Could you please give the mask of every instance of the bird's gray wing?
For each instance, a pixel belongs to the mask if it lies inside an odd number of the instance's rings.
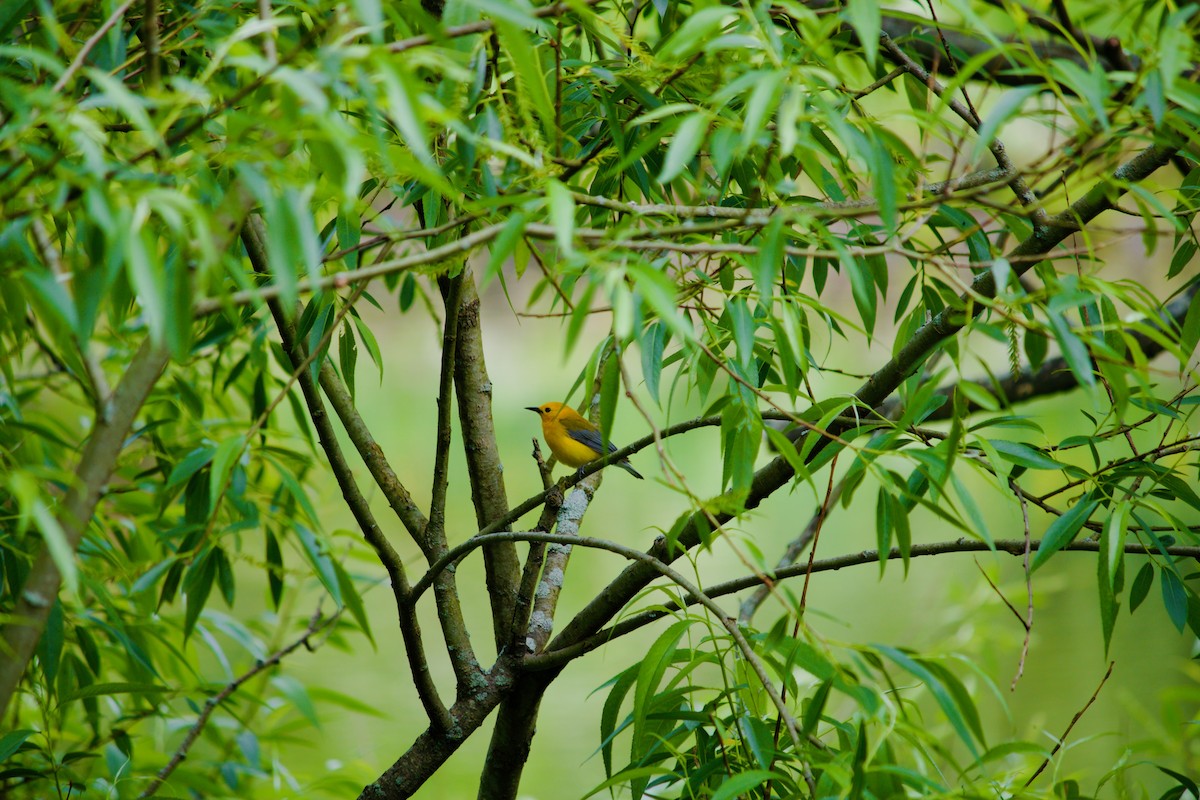
[[[604,452],[603,441],[600,432],[596,430],[580,429],[568,429],[568,433],[571,438],[587,446],[599,454]],[[618,448],[610,441],[606,452],[613,452]]]

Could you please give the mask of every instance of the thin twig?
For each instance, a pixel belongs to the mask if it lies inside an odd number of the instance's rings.
[[[51,89],[50,93],[57,96],[80,68],[90,53],[110,30],[132,6],[136,0],[124,0],[112,13],[83,45],[67,68],[60,76]]]
[[[1019,500],[1022,516],[1025,547],[1023,555],[1023,566],[1027,598],[1027,609],[1026,616],[1022,621],[1025,628],[1025,633],[1016,673],[1010,685],[1010,691],[1015,691],[1018,682],[1022,676],[1029,650],[1034,613],[1034,600],[1031,571],[1031,529],[1027,502],[1024,494],[1016,480],[1010,478],[1009,484]]]
[[[291,643],[262,660],[256,662],[252,667],[224,686],[219,692],[208,699],[196,721],[191,727],[169,761],[150,782],[138,797],[142,800],[153,796],[162,785],[186,758],[189,751],[204,729],[217,708],[247,682],[259,674],[277,665],[286,657],[301,647],[313,649],[310,641],[314,635],[322,631],[339,619],[342,609],[324,619],[318,609],[311,618],[303,634]]]
[[[1050,753],[1033,774],[1024,784],[1024,788],[1028,788],[1044,770],[1063,745],[1073,728],[1095,701],[1112,672],[1116,661],[1112,661],[1108,666],[1107,670],[1096,689],[1082,709],[1075,714]]]

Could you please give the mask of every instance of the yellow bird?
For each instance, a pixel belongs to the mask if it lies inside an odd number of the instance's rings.
[[[601,457],[603,450],[603,439],[599,429],[571,408],[558,402],[545,402],[539,406],[526,408],[540,415],[543,435],[549,447],[557,459],[570,467],[579,468]],[[614,464],[639,479],[644,479],[631,465],[626,458]],[[607,452],[613,452],[618,448],[610,441]]]

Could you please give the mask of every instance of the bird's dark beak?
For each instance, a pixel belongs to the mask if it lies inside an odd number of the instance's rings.
[[[525,407],[525,410],[529,410],[540,414],[540,408],[536,407]]]

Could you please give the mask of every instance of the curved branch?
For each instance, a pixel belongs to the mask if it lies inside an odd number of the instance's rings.
[[[614,639],[628,634],[680,610],[683,606],[673,601],[659,607],[630,615],[619,622],[571,645],[526,658],[522,662],[522,669],[539,670],[555,670]],[[984,541],[960,539],[953,541],[912,546],[907,556],[912,558],[945,554],[992,551],[1023,558],[1027,546],[1035,551],[1041,543],[1037,540],[995,540],[992,548]],[[832,571],[880,562],[878,550],[865,550],[860,552],[813,561],[811,573]],[[1126,543],[1124,550],[1127,555],[1160,555],[1164,551],[1174,557],[1200,559],[1200,546],[1149,547],[1134,543]],[[709,586],[704,592],[710,597],[715,598],[760,586],[763,580],[756,574]],[[809,575],[809,566],[795,565],[765,574],[772,582]],[[1072,542],[1060,551],[1083,552],[1100,552],[1100,542],[1087,540]],[[886,555],[887,561],[906,557],[898,548],[892,548]]]

